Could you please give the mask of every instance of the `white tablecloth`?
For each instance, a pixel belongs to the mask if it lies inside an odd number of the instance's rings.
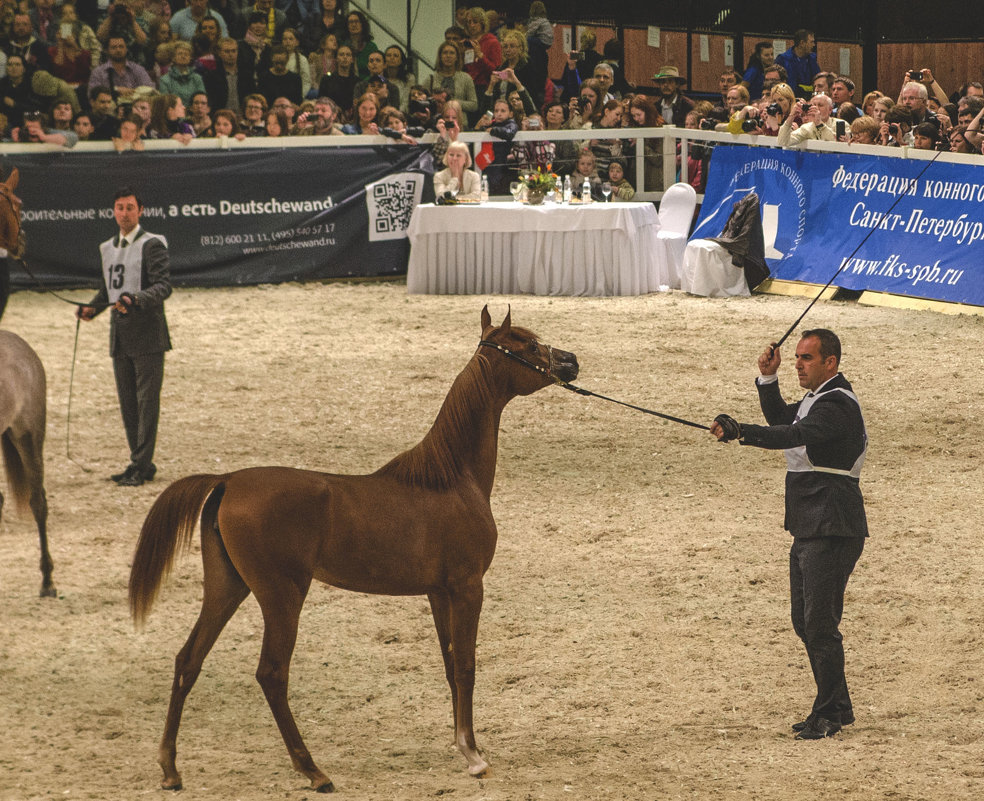
[[[665,280],[658,265],[660,250],[654,245],[660,226],[655,208],[651,203],[595,203],[582,206],[551,204],[536,206],[507,202],[450,206],[420,205],[414,210],[408,230],[411,246],[407,281],[409,293],[442,294],[521,294],[590,296],[637,295],[656,291]]]

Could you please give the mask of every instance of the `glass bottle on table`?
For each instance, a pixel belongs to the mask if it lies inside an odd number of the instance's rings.
[[[563,185],[563,203],[570,203],[572,196],[572,189],[570,177],[569,175],[565,175]]]
[[[481,179],[480,202],[484,203],[488,202],[489,198],[489,184],[487,176],[483,174]]]
[[[583,203],[587,203],[591,201],[591,190],[590,181],[586,176],[582,184],[581,201]]]

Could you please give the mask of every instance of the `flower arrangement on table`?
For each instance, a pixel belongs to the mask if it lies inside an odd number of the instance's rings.
[[[541,197],[556,190],[559,179],[557,175],[551,171],[551,165],[548,164],[545,170],[542,166],[538,166],[536,170],[523,175],[520,179],[520,183],[526,188],[528,196],[533,193],[538,193]]]

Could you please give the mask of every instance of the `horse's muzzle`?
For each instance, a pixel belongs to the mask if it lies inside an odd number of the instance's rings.
[[[573,381],[577,377],[579,370],[576,354],[556,349],[553,349],[551,353],[551,374],[558,379],[565,382]]]

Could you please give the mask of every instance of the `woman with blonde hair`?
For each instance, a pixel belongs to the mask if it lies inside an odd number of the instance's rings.
[[[461,104],[461,109],[470,114],[478,110],[478,100],[474,82],[469,74],[464,71],[464,54],[460,44],[450,40],[446,40],[438,47],[435,71],[421,84],[434,99],[446,101],[455,100]]]
[[[473,7],[468,10],[466,18],[466,31],[468,38],[462,43],[465,50],[465,70],[472,78],[477,92],[483,92],[489,85],[493,72],[503,60],[503,52],[497,36],[489,32],[488,18],[485,10],[479,7]]]
[[[443,159],[446,168],[434,174],[434,186],[436,198],[446,198],[448,193],[460,200],[478,200],[480,196],[480,188],[481,180],[479,174],[470,168],[473,165],[469,146],[463,142],[454,141],[449,144]]]
[[[507,98],[510,92],[517,91],[521,93],[525,89],[531,98],[532,108],[527,108],[526,114],[536,113],[536,109],[543,103],[545,85],[536,86],[535,70],[529,61],[526,38],[520,31],[508,30],[501,36],[503,60],[493,73],[490,83],[494,93]]]
[[[377,124],[380,108],[379,99],[374,93],[368,92],[358,98],[354,106],[354,118],[352,123],[342,127],[343,133],[351,135],[379,135],[379,129]]]
[[[878,90],[873,90],[864,95],[861,105],[861,109],[862,115],[872,116],[871,113],[872,107],[879,98],[885,97],[884,93],[883,93]]]

